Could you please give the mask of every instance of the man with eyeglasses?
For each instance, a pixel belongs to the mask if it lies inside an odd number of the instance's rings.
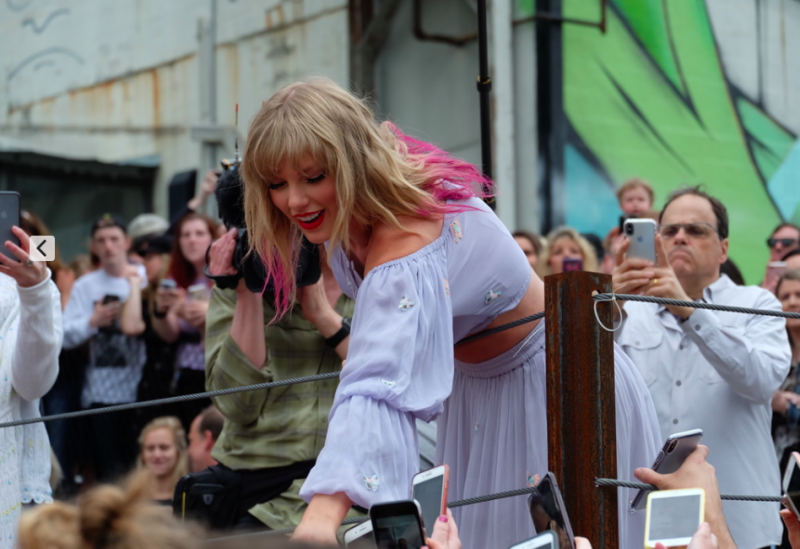
[[[784,319],[760,315],[750,315],[628,301],[624,307],[622,325],[615,337],[636,365],[647,384],[654,402],[663,436],[698,428],[704,430],[703,443],[711,449],[711,462],[717,471],[721,493],[778,495],[780,488],[778,465],[770,434],[771,398],[789,372],[790,354]],[[772,294],[759,287],[735,285],[719,268],[728,256],[728,215],[723,203],[695,187],[674,191],[662,211],[656,244],[657,266],[638,258],[625,258],[629,243],[625,242],[618,255],[613,281],[614,292],[781,311],[780,304]],[[778,503],[724,502],[724,513],[737,547],[755,549],[780,543],[782,529],[778,516]]]
[[[800,248],[800,227],[792,223],[785,222],[780,224],[772,233],[769,239],[767,239],[767,244],[770,250],[770,257],[765,271],[765,275],[761,287],[762,287],[774,293],[779,278],[787,269],[782,266],[778,268],[774,268],[774,263],[785,261],[785,257],[791,252]]]

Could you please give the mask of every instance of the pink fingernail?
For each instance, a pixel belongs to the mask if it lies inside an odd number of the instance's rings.
[[[439,517],[439,521],[445,523],[449,522],[448,521],[448,517],[445,515],[443,515]]]

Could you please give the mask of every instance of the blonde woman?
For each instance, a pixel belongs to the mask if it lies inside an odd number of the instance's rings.
[[[151,479],[153,500],[157,503],[165,505],[172,505],[173,496],[177,482],[189,472],[186,435],[177,417],[168,416],[154,419],[144,427],[139,438],[140,452],[138,463],[139,468],[147,471]]]
[[[279,317],[290,308],[295,290],[294,269],[301,234],[313,243],[327,243],[331,268],[343,291],[356,300],[346,365],[334,400],[325,446],[299,494],[310,503],[293,538],[336,545],[336,529],[353,503],[368,508],[374,503],[408,498],[410,482],[419,465],[415,419],[438,420],[437,462],[450,464],[450,500],[526,487],[533,475],[547,472],[547,436],[543,323],[530,323],[454,348],[455,343],[470,334],[528,316],[544,309],[544,287],[507,229],[480,198],[486,181],[478,169],[431,145],[411,139],[389,123],[379,124],[363,102],[327,79],[289,85],[266,102],[251,124],[242,167],[248,235],[275,286],[275,309]],[[621,356],[616,361],[619,477],[632,478],[633,468],[651,464],[660,434],[646,389],[630,361]],[[504,547],[534,534],[525,505],[512,498],[456,510],[462,538],[467,547]],[[629,520],[621,497],[621,531],[630,548],[641,546],[641,531],[626,528]]]
[[[582,271],[596,272],[599,270],[597,256],[591,244],[574,229],[570,227],[560,227],[550,232],[547,238],[549,243],[539,263],[542,275],[558,274],[564,271],[563,267],[565,259],[577,259],[582,261]]]

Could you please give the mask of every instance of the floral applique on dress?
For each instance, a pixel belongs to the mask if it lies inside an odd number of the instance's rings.
[[[409,300],[407,296],[403,296],[399,303],[399,309],[402,311],[406,311],[414,307],[415,303]]]
[[[387,386],[388,387],[392,388],[396,386],[398,382],[394,381],[388,380],[381,378],[379,378],[380,382]]]
[[[377,491],[379,484],[379,479],[377,475],[373,475],[371,478],[365,475],[364,478],[364,484],[367,490],[373,492]]]
[[[532,476],[528,473],[526,473],[527,481],[527,486],[530,487],[534,487],[538,485],[540,478],[538,474],[536,474]]]
[[[454,239],[456,243],[463,239],[463,232],[460,223],[456,218],[451,224],[451,229]]]
[[[485,304],[488,304],[494,301],[499,298],[502,294],[502,292],[496,292],[493,290],[489,290],[485,295]]]
[[[445,293],[447,297],[450,297],[450,288],[448,279],[444,279],[444,287]]]

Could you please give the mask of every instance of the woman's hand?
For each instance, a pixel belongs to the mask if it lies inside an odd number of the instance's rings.
[[[449,508],[446,515],[442,515],[436,520],[431,537],[426,539],[426,549],[461,549],[462,545],[458,533],[458,529]]]
[[[178,312],[185,300],[185,291],[181,288],[175,288],[171,289],[159,288],[156,293],[156,310],[163,313],[172,312]]]
[[[183,306],[179,312],[179,315],[196,328],[200,329],[205,323],[209,303],[206,301],[188,301]]]
[[[233,265],[233,259],[238,237],[238,232],[236,228],[232,228],[220,238],[211,244],[209,255],[209,273],[214,276],[229,275],[233,275],[237,274],[237,270]]]
[[[306,543],[313,545],[338,547],[339,545],[336,535],[336,530],[331,530],[320,528],[316,525],[312,523],[308,523],[304,521],[294,530],[291,540]]]
[[[0,254],[0,272],[9,276],[17,282],[18,286],[24,288],[34,286],[44,281],[47,277],[48,270],[45,262],[28,262],[29,258],[30,238],[23,230],[14,225],[12,232],[20,241],[20,247],[10,241],[5,241],[5,247],[20,261],[15,261],[7,257],[3,254]]]
[[[786,391],[782,391],[778,390],[773,396],[772,401],[772,407],[773,411],[782,415],[786,415],[790,403],[794,404],[796,407],[800,407],[800,394]]]

